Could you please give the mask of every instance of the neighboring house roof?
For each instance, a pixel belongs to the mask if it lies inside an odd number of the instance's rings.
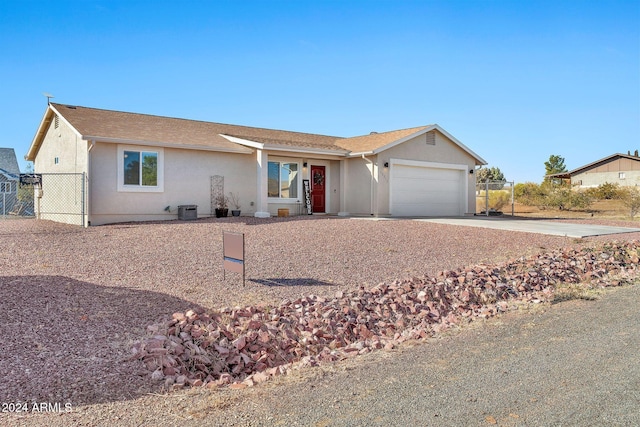
[[[570,178],[575,175],[582,173],[590,169],[595,168],[609,162],[617,160],[619,158],[629,159],[630,160],[640,162],[640,157],[631,155],[627,155],[619,153],[617,153],[596,161],[583,166],[577,168],[567,172],[560,173],[547,175],[548,177],[557,178],[562,178],[566,179]]]
[[[0,169],[7,173],[12,174],[20,174],[20,171],[15,152],[13,148],[0,148]]]
[[[341,156],[345,156],[377,153],[430,130],[437,129],[475,158],[477,163],[486,165],[486,162],[437,125],[426,126],[349,138],[208,122],[74,106],[52,103],[47,110],[25,158],[29,160],[34,160],[48,128],[56,114],[78,132],[81,139],[105,142],[124,143],[245,153],[251,153],[253,148]]]
[[[0,169],[0,175],[4,176],[7,180],[12,181],[18,180],[19,179],[19,175],[10,173],[7,171],[1,168]]]

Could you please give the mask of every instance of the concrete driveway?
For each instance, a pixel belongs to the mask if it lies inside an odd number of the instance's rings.
[[[445,224],[488,228],[524,232],[579,238],[594,236],[636,232],[640,232],[640,228],[621,227],[592,224],[585,224],[533,219],[514,219],[506,217],[489,217],[475,216],[473,217],[449,218],[427,218],[417,220],[421,221]]]
[[[542,234],[576,238],[581,238],[595,236],[640,232],[640,228],[623,227],[592,224],[586,224],[562,222],[557,221],[533,219],[516,219],[509,217],[500,217],[471,216],[467,217],[418,218],[412,220],[452,225],[465,226],[486,228]],[[351,219],[358,219],[384,221],[391,221],[411,218],[354,217]]]

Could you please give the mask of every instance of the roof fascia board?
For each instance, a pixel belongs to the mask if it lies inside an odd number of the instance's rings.
[[[574,175],[579,173],[584,170],[589,169],[603,163],[605,163],[614,159],[617,157],[625,158],[631,160],[640,161],[640,158],[633,156],[618,153],[611,155],[596,161],[580,167],[567,172],[561,174]],[[547,176],[553,176],[552,174]],[[560,175],[559,173],[555,175]]]
[[[24,156],[25,160],[34,161],[43,139],[46,127],[51,123],[53,114],[51,107],[49,105],[43,116],[36,132],[33,138],[27,154]]]
[[[245,139],[232,136],[223,134],[218,135],[232,142],[246,146],[256,149],[260,149],[260,150],[264,149],[264,144],[259,142],[248,140]]]
[[[245,147],[239,147],[236,149],[218,148],[193,145],[187,145],[176,143],[166,143],[155,141],[138,140],[114,138],[108,138],[97,136],[82,136],[83,140],[109,143],[135,145],[159,147],[207,151],[226,152],[244,154],[249,154],[254,151]]]
[[[319,155],[327,155],[339,157],[344,157],[348,155],[348,151],[340,151],[336,152],[335,150],[309,149],[302,147],[293,147],[270,145],[265,145],[264,148],[265,150],[274,151],[280,151]]]
[[[337,152],[335,150],[309,149],[304,147],[286,146],[262,143],[228,135],[221,134],[219,135],[232,142],[248,146],[256,149],[274,151],[292,152],[299,153],[322,155],[331,155],[340,157],[344,156],[348,153],[346,150]]]
[[[19,177],[16,175],[4,170],[5,169],[0,169],[0,174],[4,176],[9,180],[18,180]]]
[[[366,156],[375,154],[374,153],[374,151],[366,151],[364,152],[352,152],[347,155],[347,157],[352,158]]]

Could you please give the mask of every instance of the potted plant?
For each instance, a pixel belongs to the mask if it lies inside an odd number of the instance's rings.
[[[231,210],[232,216],[240,216],[241,210],[241,206],[238,194],[231,192],[229,192],[229,199],[231,203],[231,204],[235,209]]]
[[[220,195],[215,198],[216,204],[215,212],[216,218],[227,217],[228,213],[228,198],[223,194]]]

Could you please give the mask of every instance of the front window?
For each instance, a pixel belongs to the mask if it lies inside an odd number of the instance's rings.
[[[158,177],[158,156],[157,152],[131,151],[124,151],[124,185],[147,186],[157,186],[158,182],[157,175]]]
[[[298,184],[299,180],[298,175],[298,163],[269,161],[268,164],[268,197],[279,198],[298,198]]]
[[[162,192],[164,187],[163,182],[163,166],[164,152],[163,148],[154,148],[150,150],[144,147],[126,146],[118,146],[118,191],[129,192]]]
[[[11,187],[12,189],[11,182],[1,182],[0,185],[0,193],[11,193]]]

